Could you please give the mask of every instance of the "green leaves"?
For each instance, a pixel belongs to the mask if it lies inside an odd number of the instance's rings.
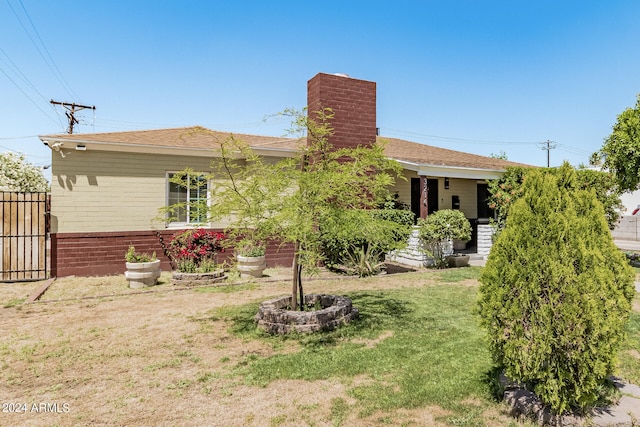
[[[494,360],[513,379],[529,384],[544,402],[560,413],[572,407],[583,407],[595,403],[607,375],[612,373],[616,353],[622,343],[633,296],[633,274],[622,253],[615,246],[609,233],[602,206],[593,192],[578,188],[577,173],[566,163],[557,171],[535,170],[528,172],[523,184],[521,197],[513,203],[503,231],[499,234],[480,278],[481,285],[478,305],[482,325],[487,329],[489,344]]]
[[[445,246],[454,240],[467,241],[471,239],[471,226],[468,220],[461,211],[446,209],[437,211],[431,214],[425,219],[418,219],[419,236],[429,255],[433,257],[438,268],[443,268],[446,266],[445,255]]]
[[[240,239],[248,243],[263,244],[268,240],[273,239],[283,242],[296,242],[301,263],[312,270],[324,256],[320,234],[318,230],[321,218],[337,211],[374,208],[382,204],[389,193],[388,189],[401,169],[400,165],[384,155],[383,146],[378,144],[368,147],[335,148],[328,142],[333,130],[329,124],[334,115],[329,108],[313,114],[314,121],[302,112],[288,110],[281,114],[292,118],[293,131],[302,135],[292,157],[283,158],[260,156],[245,143],[232,136],[224,140],[214,140],[216,158],[211,164],[211,171],[205,178],[210,182],[211,196],[206,215],[209,221],[226,224],[227,234],[233,239]]]
[[[467,241],[471,239],[471,227],[469,222],[461,211],[455,210],[445,209],[432,213],[425,219],[420,219],[418,223],[420,230],[420,237],[424,242],[429,243],[456,239],[457,240]]]
[[[613,173],[618,184],[623,191],[633,191],[637,189],[640,184],[640,95],[639,93],[635,108],[628,108],[617,117],[617,121],[613,128],[613,132],[607,137],[602,148],[592,156],[591,163],[596,163],[603,159],[603,167]]]

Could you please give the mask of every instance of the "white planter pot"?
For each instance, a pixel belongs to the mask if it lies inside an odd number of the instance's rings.
[[[131,263],[127,262],[126,265],[127,270],[125,273],[125,277],[129,282],[129,288],[142,288],[146,286],[152,286],[156,284],[161,273],[160,266],[160,260],[154,260],[156,261],[137,263]]]
[[[263,272],[266,268],[265,256],[253,257],[249,257],[237,255],[237,267],[240,274],[241,278],[259,278],[263,276]]]

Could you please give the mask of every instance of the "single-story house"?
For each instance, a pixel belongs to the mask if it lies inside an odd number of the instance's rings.
[[[168,269],[168,260],[163,255],[162,245],[177,231],[194,226],[196,221],[186,210],[177,221],[169,222],[160,213],[159,208],[181,201],[208,197],[207,182],[189,191],[169,182],[171,175],[188,167],[196,171],[207,172],[213,159],[215,143],[228,137],[230,133],[212,131],[197,126],[186,128],[83,134],[44,135],[39,137],[52,151],[51,220],[51,276],[110,274],[124,271],[124,254],[131,243],[144,252],[156,251]],[[492,213],[487,204],[487,180],[498,178],[512,162],[377,135],[376,118],[376,83],[343,76],[320,73],[308,82],[308,109],[312,112],[328,106],[334,110],[332,145],[337,146],[370,144],[377,140],[387,140],[385,154],[403,164],[405,180],[398,180],[392,190],[421,218],[438,209],[460,209],[473,222],[491,217]],[[276,159],[295,154],[297,139],[234,134],[253,148],[258,155]],[[268,248],[267,265],[290,265],[292,247],[279,247],[275,244]],[[220,229],[223,224],[206,224],[211,228]]]

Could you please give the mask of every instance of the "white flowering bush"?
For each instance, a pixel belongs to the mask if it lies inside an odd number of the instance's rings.
[[[45,192],[49,191],[49,185],[40,168],[26,161],[25,156],[21,154],[10,152],[0,153],[0,191],[7,192]]]

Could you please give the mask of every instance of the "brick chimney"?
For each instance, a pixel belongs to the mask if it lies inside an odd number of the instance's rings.
[[[308,114],[314,118],[314,113],[324,108],[331,108],[335,116],[329,124],[334,128],[334,132],[329,141],[336,148],[340,148],[372,145],[376,140],[376,83],[362,80],[354,79],[342,74],[331,74],[319,73],[308,81]]]

